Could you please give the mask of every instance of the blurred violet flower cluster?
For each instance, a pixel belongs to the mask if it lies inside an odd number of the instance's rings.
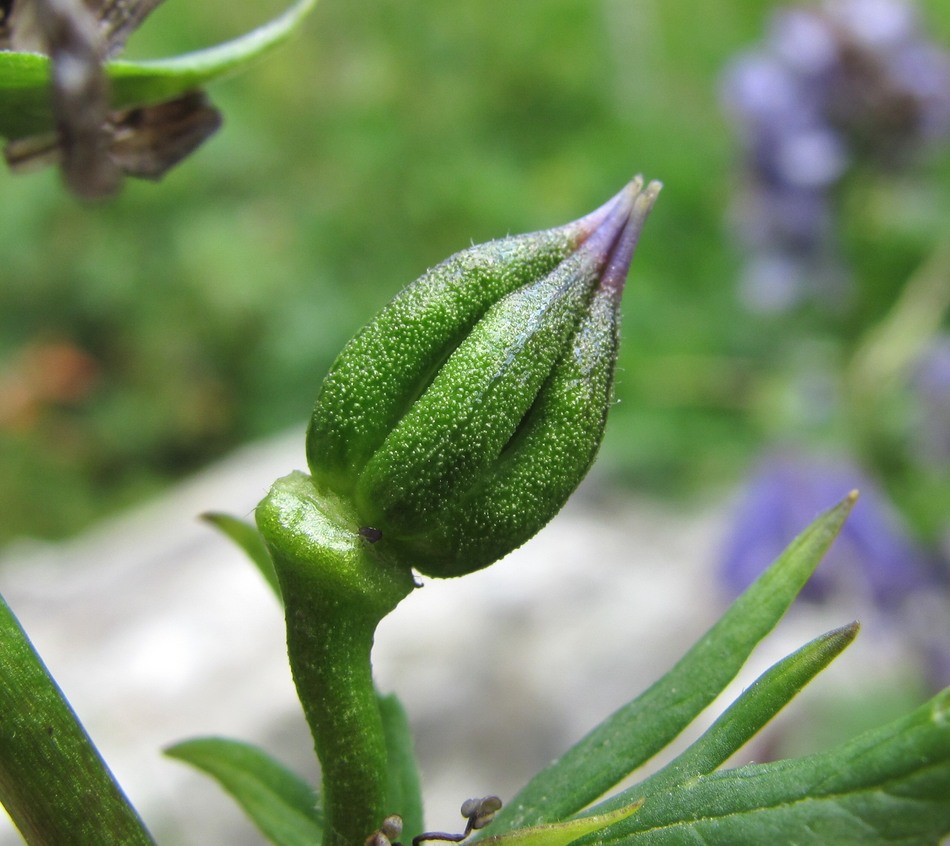
[[[834,192],[848,172],[861,165],[892,169],[904,167],[936,144],[950,139],[950,53],[925,38],[915,7],[903,0],[830,0],[821,5],[783,8],[774,13],[764,45],[735,58],[722,79],[722,100],[738,131],[743,150],[743,185],[733,211],[737,231],[749,256],[740,291],[747,308],[762,312],[781,312],[811,298],[832,306],[847,301],[847,272],[836,256]]]
[[[851,490],[859,489],[861,499],[801,597],[814,603],[833,604],[838,598],[858,599],[908,638],[931,684],[939,689],[950,682],[950,573],[938,553],[922,548],[909,536],[882,489],[849,460],[790,451],[770,454],[761,461],[741,496],[720,559],[720,579],[730,594],[739,595],[817,514],[832,506]]]

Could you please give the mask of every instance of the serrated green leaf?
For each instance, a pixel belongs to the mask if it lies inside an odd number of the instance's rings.
[[[112,85],[112,107],[118,109],[163,102],[207,84],[226,75],[243,69],[250,63],[287,40],[315,5],[316,0],[299,0],[284,13],[266,24],[231,41],[210,48],[166,59],[134,62],[116,60],[106,63],[105,68]],[[0,136],[11,139],[47,132],[55,127],[49,98],[50,62],[47,56],[35,53],[0,51]]]
[[[863,734],[833,750],[798,759],[751,765],[698,777],[662,795],[648,796],[639,814],[600,834],[595,842],[612,846],[665,846],[700,843],[706,846],[759,846],[764,843],[794,843],[800,846],[937,846],[950,832],[950,687],[911,714],[884,727]]]
[[[0,800],[27,842],[63,846],[148,846],[154,842],[115,780],[5,601],[0,596]]]
[[[245,552],[270,586],[279,600],[282,601],[279,583],[270,554],[256,526],[229,515],[217,512],[208,512],[201,515],[202,519],[214,526],[224,534]]]
[[[499,813],[493,827],[504,831],[567,818],[593,802],[671,742],[735,677],[756,645],[778,622],[812,573],[840,530],[857,497],[852,494],[809,526],[669,672],[645,692],[609,717],[563,756],[541,772]]]
[[[166,755],[190,764],[215,779],[238,804],[264,836],[276,846],[313,846],[322,840],[323,818],[315,791],[306,781],[262,750],[250,744],[228,738],[208,737],[181,742],[165,750]]]
[[[388,762],[388,795],[393,813],[398,813],[402,818],[407,841],[424,830],[420,781],[410,726],[402,704],[394,694],[379,697],[379,705],[386,743]]]

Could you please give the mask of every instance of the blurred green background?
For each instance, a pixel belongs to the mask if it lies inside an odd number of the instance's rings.
[[[172,482],[244,442],[305,422],[327,365],[349,336],[394,293],[428,267],[470,243],[568,222],[603,202],[637,171],[666,184],[634,262],[624,306],[623,346],[611,423],[596,470],[602,477],[669,496],[717,489],[741,479],[763,445],[792,434],[819,442],[858,437],[857,449],[888,472],[893,495],[908,506],[922,534],[937,532],[940,516],[926,498],[947,489],[947,477],[889,465],[889,429],[862,436],[848,415],[814,413],[802,384],[816,371],[834,379],[870,327],[887,314],[908,275],[932,252],[950,220],[950,156],[929,165],[926,197],[907,191],[894,204],[888,183],[870,181],[856,193],[844,248],[863,286],[856,309],[844,317],[806,308],[774,317],[753,316],[742,307],[735,289],[741,258],[728,234],[725,213],[736,184],[737,142],[717,98],[717,79],[732,54],[759,41],[773,4],[754,0],[542,0],[439,3],[416,0],[322,0],[296,39],[246,72],[209,90],[226,119],[222,131],[158,185],[129,181],[116,201],[86,206],[66,194],[55,171],[0,179],[0,544],[17,536],[61,537]],[[284,10],[279,0],[167,1],[130,41],[127,57],[158,57],[224,41]],[[950,45],[950,3],[936,0],[922,6],[932,38]]]

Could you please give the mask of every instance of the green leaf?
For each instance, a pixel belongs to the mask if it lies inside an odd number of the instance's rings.
[[[396,695],[379,696],[379,704],[386,744],[388,760],[388,795],[392,808],[392,813],[398,813],[402,818],[407,841],[424,830],[420,781],[411,732],[407,717],[402,705]]]
[[[154,842],[134,811],[5,601],[0,596],[0,800],[28,843],[64,846],[145,846]]]
[[[503,835],[488,837],[481,842],[495,846],[566,846],[581,837],[596,832],[609,826],[618,823],[634,814],[643,804],[639,801],[609,812],[574,819],[561,823],[547,824],[516,830]]]
[[[279,583],[270,554],[256,526],[229,515],[216,512],[207,512],[200,517],[215,527],[223,533],[245,552],[270,586],[280,601],[281,595]]]
[[[597,808],[601,810],[623,806],[646,796],[660,794],[697,776],[711,773],[737,751],[767,723],[806,685],[847,647],[852,643],[859,630],[857,622],[847,626],[825,633],[775,664],[756,680],[713,724],[704,734],[676,759],[649,778],[612,798]]]
[[[113,86],[113,105],[118,108],[163,101],[245,68],[248,64],[286,41],[315,6],[317,0],[300,0],[281,15],[258,28],[232,41],[196,52],[161,60],[134,62],[114,61],[105,65]]]
[[[50,98],[50,73],[48,57],[38,54],[7,51],[0,51],[0,137],[13,139],[52,130],[54,123]]]
[[[307,782],[262,750],[250,744],[226,738],[208,737],[185,741],[165,750],[165,754],[188,763],[217,780],[224,790],[233,797],[264,836],[276,846],[313,846],[322,840],[323,818],[315,791]]]
[[[664,846],[668,844],[701,843],[705,846],[759,846],[764,843],[794,843],[800,846],[935,846],[950,833],[950,687],[911,714],[888,725],[863,734],[833,750],[799,759],[752,765],[697,777],[662,795],[649,796],[638,814],[599,836],[597,842],[617,846]]]
[[[722,617],[667,674],[637,698],[610,716],[563,756],[534,777],[499,814],[493,825],[494,832],[565,819],[590,804],[671,742],[687,726],[720,694],[741,668],[756,645],[778,622],[812,573],[837,534],[857,498],[854,493],[822,515],[798,537],[768,570],[740,596]]]
[[[286,41],[316,4],[316,0],[299,0],[284,13],[266,24],[229,42],[199,51],[161,60],[132,62],[117,60],[106,63],[105,68],[112,85],[112,107],[118,109],[162,102],[200,87],[223,76],[243,69],[251,62]],[[55,127],[49,95],[50,61],[46,55],[0,50],[0,136],[13,139],[50,131]]]

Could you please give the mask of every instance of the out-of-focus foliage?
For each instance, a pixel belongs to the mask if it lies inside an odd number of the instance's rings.
[[[773,5],[747,0],[691,3],[547,0],[525,3],[432,4],[410,0],[322,0],[298,38],[251,72],[213,88],[226,121],[222,132],[158,186],[131,184],[109,205],[84,207],[67,196],[52,173],[0,178],[0,378],[0,540],[19,534],[58,535],[162,485],[237,444],[306,420],[325,369],[353,331],[402,286],[444,256],[473,242],[556,224],[597,205],[636,170],[665,182],[664,198],[639,249],[625,310],[617,399],[597,472],[669,492],[738,478],[765,439],[805,427],[819,441],[835,433],[836,416],[822,413],[821,379],[833,379],[862,332],[887,313],[907,278],[932,250],[950,213],[950,156],[928,163],[922,188],[895,194],[881,179],[854,180],[844,248],[863,285],[860,306],[846,319],[815,307],[777,316],[749,315],[736,293],[741,261],[727,235],[725,213],[736,184],[737,145],[717,97],[719,76],[732,54],[758,40]],[[282,0],[167,1],[127,45],[130,59],[168,55],[232,37],[284,8]],[[950,6],[934,0],[922,7],[931,37],[950,44]]]

